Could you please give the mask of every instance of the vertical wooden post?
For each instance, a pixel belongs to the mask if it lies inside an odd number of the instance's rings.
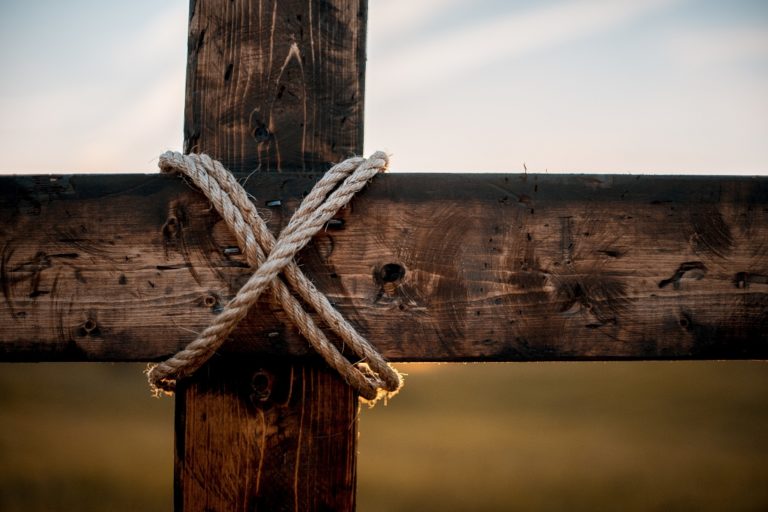
[[[364,65],[367,4],[365,0],[191,0],[185,123],[185,151],[209,153],[234,171],[320,170],[350,155],[362,153]],[[176,422],[175,510],[180,511],[323,510],[354,511],[357,395],[321,363],[238,360],[219,356],[177,391]],[[266,307],[258,314],[271,314]]]

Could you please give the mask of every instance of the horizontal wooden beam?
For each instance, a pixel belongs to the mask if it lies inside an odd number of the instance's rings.
[[[590,359],[765,358],[768,354],[768,178],[592,175],[431,174],[391,174],[379,177],[300,254],[300,264],[322,292],[391,360],[571,360]],[[198,191],[178,179],[153,175],[71,175],[0,177],[0,360],[157,360],[175,352],[203,329],[251,274],[225,225]],[[224,352],[306,356],[310,351],[278,307],[265,300],[245,321]],[[254,173],[245,185],[277,234],[318,175]]]

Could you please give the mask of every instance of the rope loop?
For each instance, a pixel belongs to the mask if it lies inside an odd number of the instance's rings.
[[[160,156],[159,165],[161,172],[184,175],[203,192],[234,234],[241,250],[255,272],[215,319],[198,337],[168,360],[148,366],[147,374],[152,390],[156,395],[173,393],[178,380],[190,376],[206,362],[224,342],[266,289],[270,289],[273,296],[299,331],[331,367],[366,400],[371,402],[397,394],[403,383],[402,377],[380,354],[331,304],[298,267],[293,258],[359,190],[388,166],[388,156],[382,152],[376,152],[368,158],[354,157],[333,166],[313,187],[276,240],[244,190],[231,173],[219,162],[204,154],[184,154],[169,151]],[[291,292],[290,287],[343,342],[357,360],[353,363],[335,346]]]

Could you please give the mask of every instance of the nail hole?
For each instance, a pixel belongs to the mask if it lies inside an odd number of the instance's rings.
[[[215,297],[211,295],[206,295],[203,301],[205,306],[210,308],[214,307],[217,303],[217,301]]]
[[[168,217],[162,229],[165,237],[171,237],[175,236],[178,231],[178,225],[179,223],[177,217],[172,215]]]
[[[258,142],[265,142],[270,140],[271,136],[270,132],[262,123],[253,129],[252,135],[254,139]]]
[[[251,396],[254,399],[263,402],[269,399],[272,390],[273,380],[273,375],[264,370],[259,370],[254,373],[251,381],[251,385],[253,392]]]
[[[400,280],[404,277],[405,273],[405,269],[400,265],[396,263],[389,263],[382,266],[380,270],[379,275],[382,281],[386,283],[392,283]]]
[[[342,219],[335,219],[335,218],[329,220],[326,226],[329,229],[339,229],[343,228],[344,224],[344,220]]]
[[[83,328],[87,333],[91,333],[95,329],[97,325],[95,321],[89,318],[86,321],[83,325]]]

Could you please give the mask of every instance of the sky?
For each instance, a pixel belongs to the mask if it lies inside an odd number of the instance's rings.
[[[458,171],[557,172],[727,174],[768,174],[768,0],[370,0],[365,128],[367,153],[380,148],[391,153],[394,171]],[[38,0],[34,2],[0,0],[0,172],[155,172],[158,155],[167,149],[181,150],[188,0],[135,0],[128,2]]]

